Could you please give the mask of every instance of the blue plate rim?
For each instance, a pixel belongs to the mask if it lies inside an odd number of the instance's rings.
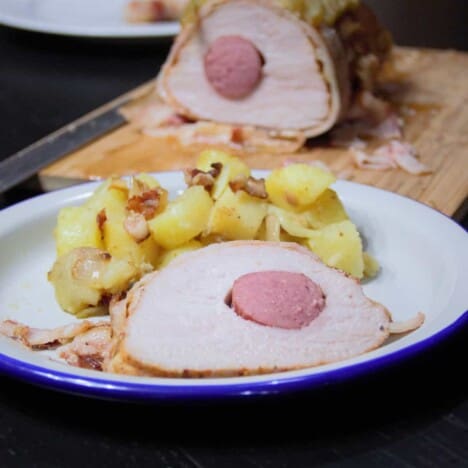
[[[305,390],[311,391],[351,379],[395,365],[443,342],[450,336],[468,325],[468,309],[453,322],[429,337],[403,348],[373,359],[336,369],[313,374],[282,378],[282,374],[272,374],[271,379],[266,381],[229,383],[227,377],[226,384],[210,384],[208,379],[206,385],[189,385],[180,386],[109,380],[54,370],[0,354],[0,372],[10,377],[43,387],[61,392],[102,399],[135,402],[150,402],[229,399],[275,395]]]

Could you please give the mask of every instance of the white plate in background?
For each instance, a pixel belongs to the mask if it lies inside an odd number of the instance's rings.
[[[418,352],[430,352],[431,347],[449,336],[452,331],[468,324],[468,289],[466,285],[466,266],[468,262],[468,235],[459,225],[433,209],[407,198],[371,187],[339,180],[334,186],[351,217],[366,240],[367,250],[377,258],[381,266],[380,275],[364,285],[365,294],[387,306],[396,320],[405,320],[421,310],[426,316],[426,321],[419,330],[391,339],[379,348],[348,360],[303,370],[249,377],[194,379],[136,377],[110,374],[72,367],[51,358],[50,352],[31,351],[6,337],[0,337],[0,371],[12,377],[57,390],[101,398],[147,401],[210,398],[237,398],[282,393],[302,389],[312,389],[373,373],[389,364],[397,364]],[[55,300],[53,290],[46,277],[55,257],[53,230],[59,209],[65,206],[82,204],[96,187],[97,183],[88,183],[34,198],[0,211],[0,320],[13,319],[35,327],[52,327],[66,324],[77,319],[62,311]],[[159,182],[173,195],[185,187],[181,173],[156,173]],[[265,176],[266,172],[254,171],[255,176]]]
[[[0,24],[22,29],[52,34],[87,37],[118,38],[173,37],[179,30],[179,23],[174,21],[136,24],[129,24],[124,19],[124,9],[128,0],[0,0]]]

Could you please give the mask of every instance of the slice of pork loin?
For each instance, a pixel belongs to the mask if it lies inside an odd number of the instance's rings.
[[[197,11],[196,20],[186,21],[158,78],[158,92],[163,99],[180,114],[194,120],[205,120],[237,125],[248,125],[267,129],[278,135],[314,137],[327,131],[346,114],[356,79],[363,74],[369,83],[389,45],[374,16],[354,13],[358,1],[348,1],[350,11],[344,21],[342,16],[347,14],[346,7],[334,20],[334,24],[327,24],[320,18],[306,18],[292,7],[299,2],[291,2],[290,8],[284,8],[277,0],[217,0],[204,2]],[[253,91],[240,99],[229,99],[216,92],[206,76],[204,58],[211,45],[225,36],[246,38],[257,49],[264,63],[261,72],[261,79]],[[313,10],[318,0],[305,0],[302,11]],[[373,38],[366,36],[365,29],[372,31]]]
[[[239,375],[265,373],[302,368],[344,360],[361,354],[380,346],[388,336],[391,319],[386,309],[365,296],[358,282],[339,271],[326,266],[310,251],[296,244],[249,241],[236,241],[209,246],[181,257],[137,288],[138,294],[128,294],[125,304],[127,315],[125,329],[105,370],[113,372],[139,375],[184,376],[198,377]],[[319,285],[326,298],[325,308],[310,324],[300,329],[287,330],[258,324],[237,315],[227,302],[234,280],[247,273],[270,270],[287,271],[302,273]]]

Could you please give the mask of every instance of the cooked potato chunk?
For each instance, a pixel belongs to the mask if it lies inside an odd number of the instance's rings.
[[[292,164],[285,167],[273,170],[266,179],[266,189],[272,203],[281,208],[298,211],[302,211],[309,207],[336,179],[331,173],[320,168],[304,164]]]
[[[326,226],[326,225],[335,223],[349,219],[345,210],[335,191],[331,189],[326,189],[303,214],[309,226],[316,229]]]
[[[223,165],[221,172],[216,179],[213,187],[211,191],[211,195],[214,200],[217,200],[222,194],[230,182],[237,176],[244,176],[248,177],[250,174],[250,170],[246,164],[240,159],[232,156],[220,150],[205,150],[199,155],[196,166],[199,170],[208,171],[211,169],[211,164],[216,163],[220,163]]]
[[[282,229],[287,233],[292,236],[306,238],[313,234],[313,232],[308,226],[307,220],[305,216],[301,213],[297,213],[290,211],[271,205],[269,205],[268,209],[268,213],[276,217]]]
[[[354,224],[347,220],[337,223],[328,225],[318,230],[312,230],[306,244],[315,253],[328,265],[339,269],[359,279],[363,278],[364,266],[362,244],[360,236]]]
[[[192,186],[176,199],[169,203],[164,211],[147,222],[153,239],[158,244],[166,249],[173,249],[189,241],[201,233],[206,227],[213,203],[212,199],[206,190],[200,186]]]
[[[54,287],[57,301],[64,310],[70,313],[79,315],[86,311],[88,314],[99,309],[112,294],[127,290],[133,280],[139,278],[139,269],[133,264],[127,261],[113,257],[107,252],[99,249],[85,247],[71,250],[56,261],[47,277]]]
[[[127,184],[123,180],[115,178],[110,178],[100,185],[98,187],[94,192],[92,196],[86,201],[84,205],[93,210],[97,213],[98,212],[105,207],[105,200],[107,199],[109,190],[115,191],[115,193],[120,193],[121,199],[127,199],[128,193],[128,189]]]
[[[267,203],[261,199],[249,195],[243,191],[237,191],[235,194],[228,186],[221,196],[216,202],[212,210],[207,229],[207,234],[217,234],[226,239],[254,239],[267,213]]]
[[[54,232],[57,256],[59,257],[78,247],[88,247],[103,248],[104,244],[101,231],[97,221],[97,212],[85,206],[78,206],[74,207],[66,207],[60,210]]]

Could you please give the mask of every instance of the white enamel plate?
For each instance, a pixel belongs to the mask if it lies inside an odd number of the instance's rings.
[[[7,338],[0,336],[0,371],[13,377],[50,388],[89,396],[129,400],[162,400],[204,398],[220,398],[279,393],[300,389],[311,389],[372,372],[390,363],[396,363],[419,351],[426,350],[442,339],[447,339],[453,330],[468,324],[468,289],[466,285],[466,266],[468,262],[468,236],[460,226],[440,213],[407,198],[366,186],[341,181],[334,184],[350,216],[357,225],[367,244],[367,250],[377,258],[381,266],[381,274],[363,287],[370,298],[382,303],[391,311],[395,320],[405,320],[421,310],[426,316],[426,322],[418,330],[387,342],[382,347],[358,357],[337,363],[296,371],[268,375],[230,378],[198,379],[148,378],[114,375],[71,367],[61,362],[50,352],[34,352]],[[90,183],[43,195],[0,211],[0,320],[13,319],[35,327],[54,327],[69,323],[75,319],[61,310],[55,300],[53,290],[46,277],[55,257],[53,231],[58,210],[64,206],[80,204],[90,196],[97,184]],[[185,186],[180,173],[159,173],[156,178],[174,195]],[[265,175],[260,170],[255,175]]]

